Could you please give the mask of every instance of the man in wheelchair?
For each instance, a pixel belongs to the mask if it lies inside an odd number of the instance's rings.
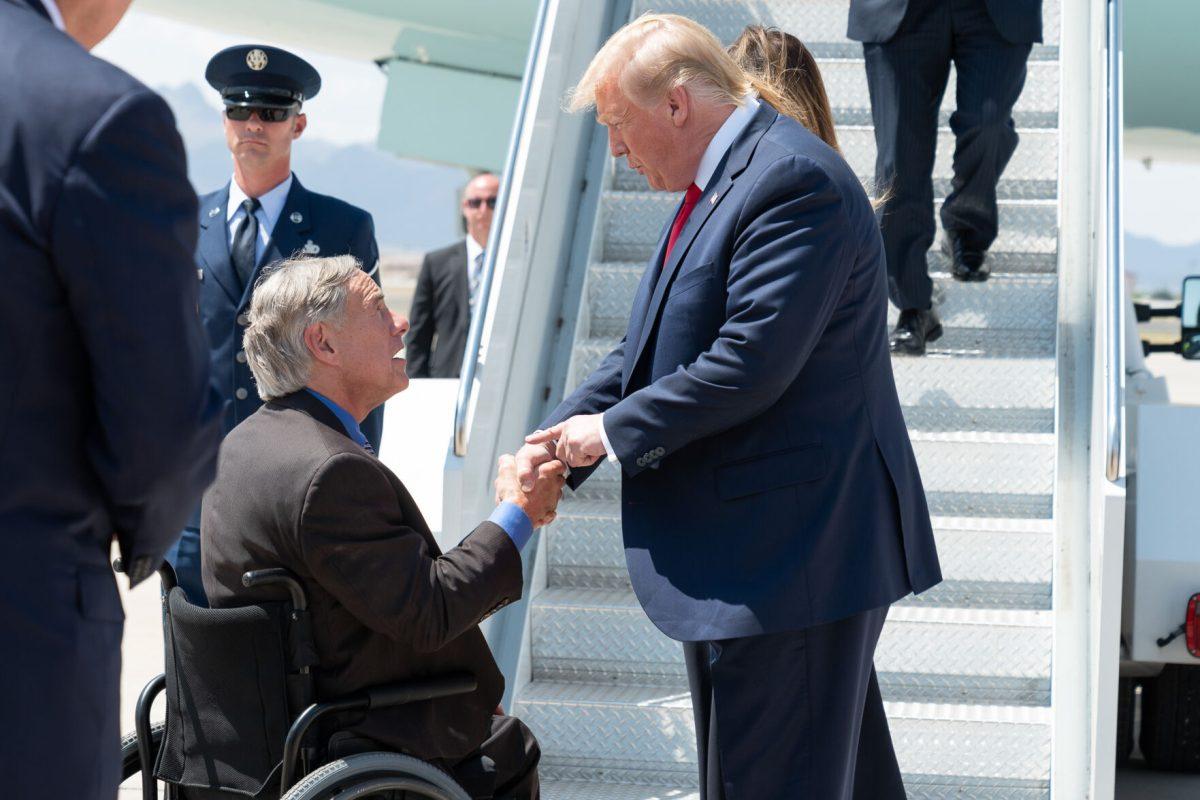
[[[243,573],[264,567],[283,567],[297,577],[308,599],[316,663],[312,669],[317,699],[346,696],[376,685],[464,672],[475,676],[474,691],[349,715],[337,731],[323,737],[329,756],[373,750],[398,751],[432,763],[451,774],[473,798],[537,798],[539,747],[527,727],[498,707],[504,683],[477,623],[522,595],[521,549],[535,528],[552,520],[562,492],[564,466],[556,462],[544,466],[532,491],[522,492],[511,456],[502,457],[495,485],[500,505],[453,549],[441,554],[418,508],[399,480],[376,457],[357,425],[369,412],[409,384],[400,352],[408,322],[387,309],[381,291],[351,256],[286,260],[269,271],[255,288],[244,350],[265,405],[230,433],[222,445],[217,478],[203,499],[203,584],[213,609],[241,607],[287,596],[276,587],[243,586]]]

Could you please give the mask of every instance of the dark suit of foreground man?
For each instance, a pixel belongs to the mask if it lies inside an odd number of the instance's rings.
[[[879,191],[887,194],[880,216],[892,300],[902,313],[892,337],[892,349],[900,354],[923,355],[928,341],[941,337],[942,329],[932,302],[933,285],[928,274],[926,255],[935,237],[932,181],[941,103],[952,62],[957,74],[956,106],[949,123],[955,137],[952,184],[940,213],[954,278],[964,281],[983,281],[989,276],[985,255],[998,233],[997,183],[1019,142],[1011,114],[1024,85],[1031,44],[1042,40],[1041,0],[851,0],[848,36],[863,43],[877,149],[875,181]]]
[[[119,767],[118,694],[123,613],[109,560],[111,540],[116,537],[133,583],[152,573],[211,477],[216,449],[215,410],[208,401],[204,336],[196,313],[197,286],[190,256],[195,243],[195,201],[187,180],[183,146],[163,99],[123,72],[87,53],[118,21],[126,3],[67,1],[52,12],[36,2],[0,2],[0,236],[0,521],[0,637],[6,648],[0,659],[0,767],[5,797],[108,798],[115,796]]]
[[[371,214],[335,198],[307,190],[290,170],[291,146],[306,130],[307,117],[301,106],[316,95],[321,86],[320,75],[306,61],[286,51],[262,45],[240,45],[224,49],[210,60],[205,77],[220,94],[225,107],[223,125],[233,164],[233,177],[224,187],[200,198],[199,214],[200,234],[195,261],[201,284],[200,310],[211,347],[212,383],[222,401],[223,434],[227,434],[261,405],[242,346],[255,281],[265,266],[295,254],[353,255],[378,283],[378,251]],[[198,508],[169,556],[183,588],[194,603],[205,601],[200,576],[200,513]],[[364,432],[377,453],[381,443],[383,408],[375,409],[364,423]],[[247,215],[247,203],[254,209],[252,217]]]
[[[522,465],[543,459],[534,448],[557,441],[556,454],[572,466],[571,486],[578,487],[605,452],[620,464],[625,552],[633,588],[650,619],[668,636],[684,641],[696,718],[704,798],[903,798],[903,790],[871,663],[889,603],[938,583],[940,574],[924,493],[898,401],[887,348],[885,274],[877,223],[859,181],[839,155],[802,126],[749,95],[747,82],[713,36],[694,22],[671,15],[649,15],[621,29],[595,57],[574,96],[576,108],[595,102],[598,120],[608,127],[611,149],[645,175],[653,188],[687,192],[674,220],[669,220],[635,297],[625,339],[551,415],[518,456]],[[868,790],[853,779],[859,758],[883,788]],[[658,65],[651,77],[621,68],[632,62]]]
[[[504,684],[477,624],[495,610],[519,598],[522,592],[521,545],[551,516],[561,494],[562,464],[545,465],[532,495],[521,492],[511,456],[503,457],[496,489],[504,502],[454,549],[441,553],[418,508],[399,480],[375,457],[359,425],[370,410],[407,386],[404,359],[394,358],[408,324],[387,309],[380,291],[349,257],[285,262],[259,284],[251,308],[245,348],[265,405],[232,432],[222,446],[217,480],[205,497],[202,517],[204,585],[214,608],[244,605],[265,596],[242,586],[241,574],[254,567],[282,566],[297,574],[308,593],[319,666],[315,671],[318,696],[345,695],[372,685],[461,670],[475,673],[479,686],[474,693],[370,713],[337,737],[372,740],[366,749],[397,749],[438,763],[459,779],[475,798],[536,798],[538,747],[530,732],[514,718],[495,714]]]

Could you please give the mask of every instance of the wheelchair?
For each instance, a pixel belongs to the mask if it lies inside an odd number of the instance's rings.
[[[149,682],[139,695],[135,712],[136,729],[122,738],[122,782],[140,775],[143,800],[157,800],[160,780],[168,800],[227,800],[251,798],[290,800],[356,800],[360,798],[421,798],[427,800],[471,800],[469,794],[442,768],[397,752],[330,752],[329,737],[337,731],[337,721],[377,709],[472,692],[476,687],[475,677],[464,673],[371,687],[347,697],[317,699],[311,670],[317,663],[306,594],[296,577],[283,568],[249,570],[241,578],[246,587],[274,586],[287,591],[289,601],[220,609],[201,608],[190,604],[166,562],[158,570],[163,587],[163,619],[166,657],[165,672]],[[166,692],[166,720],[151,723],[151,707],[157,695]],[[113,568],[122,572],[119,558]]]

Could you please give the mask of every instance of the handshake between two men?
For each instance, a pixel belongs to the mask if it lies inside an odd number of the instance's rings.
[[[546,525],[554,520],[568,469],[590,466],[606,455],[600,414],[574,416],[545,430],[537,430],[527,436],[523,447],[514,455],[502,455],[498,462],[499,471],[495,483],[497,504],[512,502],[526,513],[535,528]]]

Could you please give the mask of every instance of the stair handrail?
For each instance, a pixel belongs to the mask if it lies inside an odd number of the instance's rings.
[[[526,115],[534,81],[534,67],[548,16],[551,0],[540,0],[529,46],[511,134],[493,217],[494,222],[489,233],[475,309],[471,316],[455,412],[453,450],[455,456],[465,456],[468,444],[467,425],[469,412],[474,390],[485,321],[487,314],[501,236],[511,193],[511,183],[525,126]]]
[[[1124,440],[1125,414],[1121,387],[1124,370],[1124,308],[1122,300],[1124,295],[1124,268],[1121,206],[1123,91],[1121,46],[1122,0],[1108,0],[1107,29],[1107,118],[1106,210],[1107,234],[1105,354],[1107,447],[1106,452],[1106,478],[1112,482],[1118,481]]]

